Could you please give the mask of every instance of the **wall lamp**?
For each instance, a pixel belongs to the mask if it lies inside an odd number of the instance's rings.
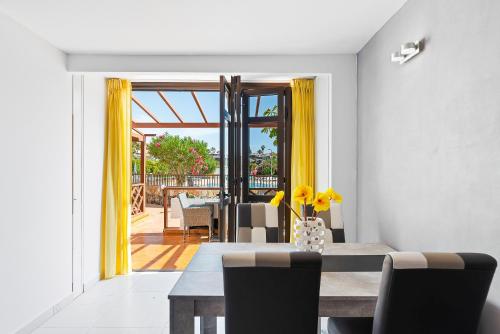
[[[421,41],[411,42],[405,43],[401,45],[401,47],[400,51],[392,53],[391,56],[391,61],[393,62],[397,62],[400,64],[402,64],[408,61],[417,55],[423,50],[424,42],[422,39]]]

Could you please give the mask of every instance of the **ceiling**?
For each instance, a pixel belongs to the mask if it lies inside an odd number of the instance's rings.
[[[251,1],[233,0],[15,0],[0,0],[0,10],[38,34],[60,49],[68,53],[146,55],[259,55],[357,53],[366,43],[407,0],[255,0]]]

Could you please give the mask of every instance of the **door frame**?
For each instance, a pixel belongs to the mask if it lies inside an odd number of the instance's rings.
[[[264,124],[268,122],[276,123],[278,134],[277,166],[278,170],[278,180],[277,189],[284,190],[286,196],[285,200],[290,201],[291,159],[290,160],[291,146],[291,89],[289,85],[282,85],[282,86],[247,88],[241,89],[237,100],[241,102],[241,106],[238,110],[241,115],[241,134],[238,138],[241,148],[241,153],[238,160],[241,160],[241,202],[248,202],[252,200],[263,201],[267,201],[273,196],[264,196],[252,195],[250,199],[249,174],[248,168],[249,162],[249,124]],[[270,117],[249,116],[249,98],[253,96],[265,96],[268,95],[278,95],[278,115]],[[278,209],[279,225],[280,230],[278,242],[285,242],[289,240],[290,220],[290,212],[280,205]]]
[[[219,102],[220,112],[219,143],[220,169],[219,173],[220,177],[219,182],[220,189],[219,196],[220,200],[219,205],[218,233],[220,242],[226,242],[226,236],[228,241],[232,240],[234,234],[235,208],[234,179],[235,175],[234,168],[235,161],[234,157],[235,143],[235,131],[234,127],[235,119],[233,103],[232,87],[223,75],[221,75],[219,85]],[[227,122],[225,113],[226,109],[226,93],[227,95],[227,110],[229,118],[229,122]],[[226,155],[228,156],[227,165],[227,186],[226,183],[226,163],[225,159]],[[228,152],[225,152],[226,148],[226,140]],[[227,139],[226,136],[226,123],[227,125]]]
[[[83,155],[84,153],[84,75],[73,75],[72,80],[72,89],[73,93],[72,100],[72,200],[72,294],[76,297],[84,292],[84,275],[83,271],[84,251],[83,233],[84,223],[83,197],[84,185],[83,179],[84,173]]]

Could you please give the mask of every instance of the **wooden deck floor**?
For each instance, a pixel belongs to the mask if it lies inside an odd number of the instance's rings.
[[[136,222],[132,223],[131,244],[132,248],[132,269],[135,271],[165,271],[182,270],[187,266],[198,249],[201,242],[208,242],[208,230],[197,229],[191,231],[191,235],[184,243],[182,232],[175,228],[163,233],[163,208],[157,207],[147,207],[148,216]],[[178,226],[180,220],[169,217],[169,225]]]

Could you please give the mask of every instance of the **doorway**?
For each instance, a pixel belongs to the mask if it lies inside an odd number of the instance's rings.
[[[271,83],[241,82],[240,76],[232,76],[229,80],[220,75],[219,82],[133,82],[132,104],[133,169],[132,188],[132,261],[134,270],[183,270],[202,242],[236,242],[236,204],[246,202],[268,202],[278,190],[284,190],[289,197],[290,163],[290,149],[291,91],[288,83]],[[183,214],[182,194],[195,207],[204,206],[210,208],[211,226],[190,226]],[[284,209],[279,208],[279,242],[288,241],[289,218]],[[179,153],[172,155],[172,141],[183,147],[188,144],[188,152],[183,152],[179,146]],[[201,133],[211,132],[212,138],[201,138]],[[192,166],[185,163],[193,160]],[[185,236],[186,225],[189,235]]]
[[[284,190],[288,201],[290,196],[289,183],[291,172],[290,168],[291,136],[291,90],[288,83],[249,83],[241,82],[240,76],[232,76],[230,85],[225,77],[221,75],[220,82],[221,104],[221,124],[221,148],[223,147],[227,163],[221,169],[225,174],[224,180],[228,183],[220,190],[225,194],[224,198],[227,203],[221,203],[221,217],[227,217],[225,227],[222,231],[225,241],[236,242],[237,225],[236,216],[236,207],[237,203],[269,202],[278,190]],[[289,239],[290,214],[280,207],[278,211],[279,227],[279,241],[284,242]]]

